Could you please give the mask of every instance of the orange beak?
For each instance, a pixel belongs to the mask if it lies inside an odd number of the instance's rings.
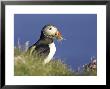
[[[63,38],[60,32],[58,30],[56,33],[56,37],[59,41],[63,40]]]

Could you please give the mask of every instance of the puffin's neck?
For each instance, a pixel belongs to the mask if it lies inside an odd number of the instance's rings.
[[[41,31],[41,35],[39,40],[45,44],[50,44],[54,42],[53,38],[48,37],[43,34],[43,31]]]

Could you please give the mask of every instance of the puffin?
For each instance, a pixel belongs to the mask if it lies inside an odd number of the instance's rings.
[[[48,24],[46,25],[42,28],[40,37],[37,42],[32,45],[28,48],[28,51],[30,55],[36,55],[38,57],[43,59],[44,61],[43,60],[44,64],[45,64],[49,63],[53,57],[56,51],[56,47],[54,41],[56,39],[59,41],[63,40],[63,38],[60,31],[59,30],[56,26],[51,24]]]

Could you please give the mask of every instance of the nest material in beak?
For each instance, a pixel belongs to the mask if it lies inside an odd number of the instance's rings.
[[[60,32],[58,31],[57,30],[56,37],[58,40],[59,41],[63,40],[63,38]]]

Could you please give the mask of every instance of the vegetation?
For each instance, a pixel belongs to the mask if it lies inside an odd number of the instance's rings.
[[[59,59],[55,59],[48,63],[49,64],[44,64],[43,59],[37,57],[32,55],[28,55],[26,52],[26,50],[22,50],[20,46],[16,47],[14,49],[14,75],[17,76],[93,76],[97,75],[97,70],[96,65],[95,63],[95,67],[94,69],[94,64],[92,60],[91,62],[82,66],[84,67],[80,70],[76,72],[74,71],[73,73],[73,71],[69,66]]]
[[[52,60],[50,63],[46,64],[42,64],[44,63],[43,60],[37,57],[31,55],[31,56],[26,54],[25,52],[22,52],[15,48],[15,58],[14,56],[15,61],[14,64],[15,62],[14,67],[14,72],[15,74],[13,75],[18,76],[69,76],[74,75],[74,74],[70,68],[59,59],[57,60]]]

